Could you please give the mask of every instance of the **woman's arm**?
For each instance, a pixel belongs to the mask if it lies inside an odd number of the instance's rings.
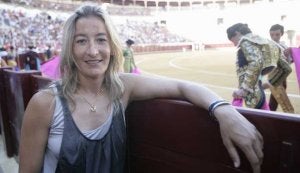
[[[186,100],[196,105],[207,109],[210,104],[215,101],[222,99],[210,90],[203,86],[195,83],[159,76],[152,76],[129,74],[122,74],[120,78],[124,81],[125,87],[125,95],[127,95],[129,102],[135,100],[142,100],[156,98],[168,98],[181,99]]]
[[[32,97],[26,109],[22,125],[19,152],[20,155],[19,170],[20,173],[37,173],[41,172],[42,167],[44,159],[44,155],[47,143],[48,138],[48,134],[51,120],[54,110],[54,98],[50,91],[40,91]]]
[[[221,99],[219,96],[207,88],[195,83],[173,79],[160,77],[152,77],[148,76],[127,74],[120,77],[124,81],[125,87],[125,97],[128,101],[149,99],[158,98],[170,98],[186,100],[200,107],[207,109],[214,102]],[[252,124],[248,121],[230,105],[223,105],[215,109],[214,114],[220,125],[221,134],[224,144],[233,160],[236,167],[240,166],[240,160],[235,146],[238,146],[243,151],[250,162],[255,173],[260,172],[260,166],[263,156],[262,150],[263,144],[263,140],[260,134]]]

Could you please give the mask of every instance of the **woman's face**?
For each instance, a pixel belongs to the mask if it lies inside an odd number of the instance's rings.
[[[104,22],[99,18],[94,16],[90,16],[88,17],[84,17],[77,20],[75,27],[75,35],[73,45],[73,51],[76,64],[79,70],[79,74],[91,78],[96,78],[104,74],[108,67],[110,59],[110,46],[107,32],[105,26]]]

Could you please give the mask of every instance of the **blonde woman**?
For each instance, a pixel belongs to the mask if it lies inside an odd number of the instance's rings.
[[[150,77],[119,72],[122,59],[122,50],[115,32],[106,12],[96,5],[85,5],[76,10],[65,23],[63,34],[63,43],[60,68],[62,73],[62,80],[34,95],[27,106],[22,125],[20,145],[20,173],[35,173],[39,172],[50,173],[70,172],[91,173],[119,173],[123,171],[125,156],[125,147],[126,136],[125,132],[124,111],[129,103],[135,100],[151,99],[161,97],[185,99],[200,107],[209,108],[211,112],[219,122],[223,141],[236,167],[241,163],[235,146],[240,147],[244,152],[252,165],[254,172],[260,172],[260,166],[263,155],[262,151],[263,143],[262,137],[255,127],[233,108],[213,92],[198,84],[172,79],[156,77]]]

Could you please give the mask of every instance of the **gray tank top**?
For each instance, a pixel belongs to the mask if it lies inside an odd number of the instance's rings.
[[[54,91],[55,95],[56,93],[55,100],[55,108],[51,123],[49,134],[48,141],[44,158],[43,168],[42,172],[45,173],[54,173],[56,169],[60,152],[62,139],[63,138],[64,122],[64,117],[62,104],[59,98],[59,96],[57,96],[57,89],[54,85],[49,87]],[[89,139],[95,140],[96,139],[101,139],[108,131],[112,122],[112,118],[113,108],[111,108],[110,114],[107,119],[102,125],[95,129],[90,131],[83,131],[82,134]]]

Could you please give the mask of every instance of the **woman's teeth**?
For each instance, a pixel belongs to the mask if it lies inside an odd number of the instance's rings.
[[[85,63],[91,64],[95,64],[101,62],[103,60],[88,60],[84,62],[87,62]]]

